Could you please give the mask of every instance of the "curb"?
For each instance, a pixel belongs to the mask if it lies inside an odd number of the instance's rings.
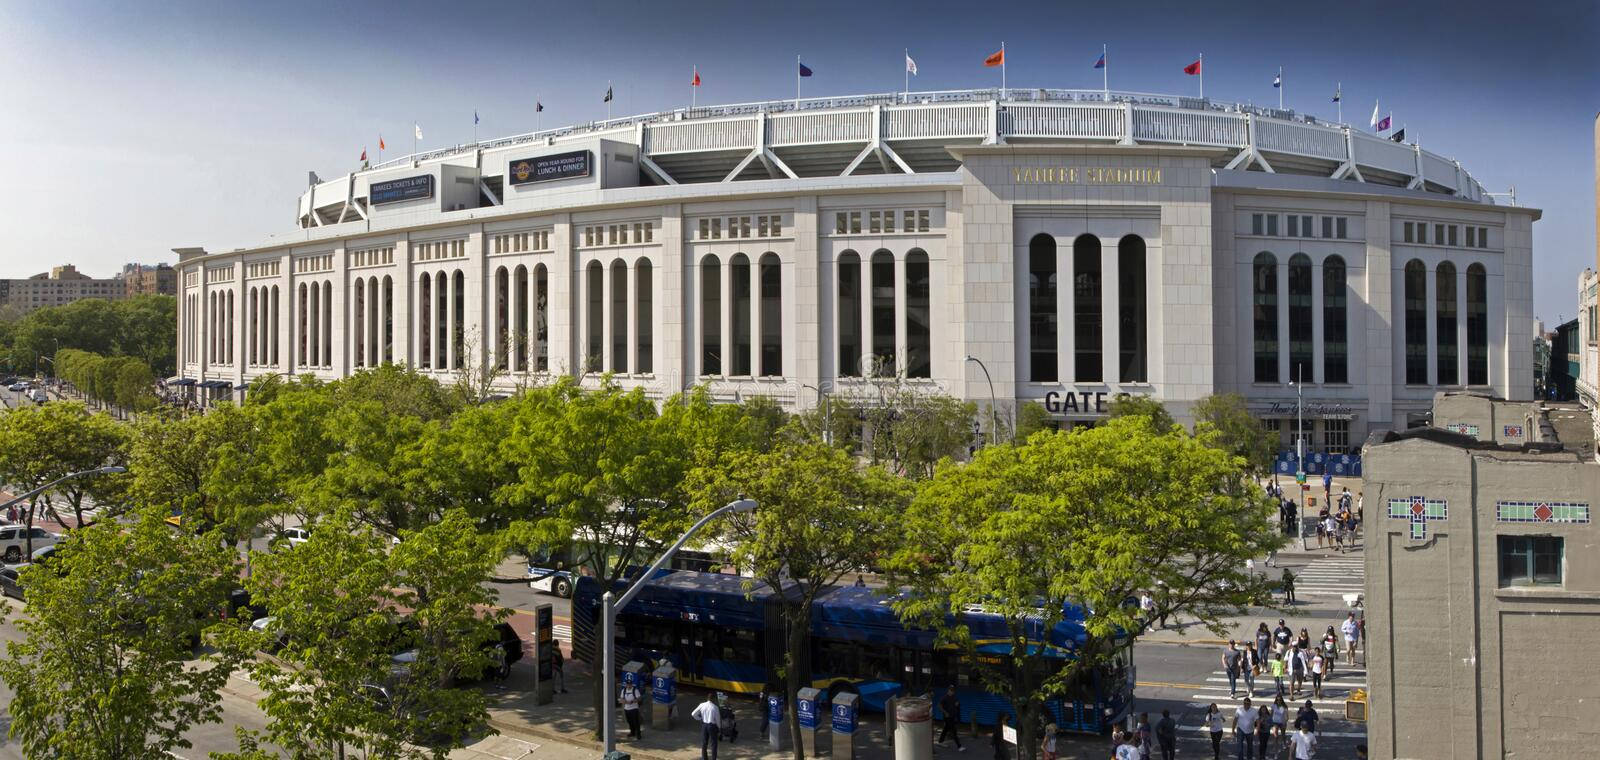
[[[580,749],[601,752],[600,742],[577,738],[566,734],[526,724],[496,718],[491,716],[486,724],[502,735],[514,738],[525,736],[556,742]],[[648,751],[625,750],[630,757],[642,760],[676,760],[667,756],[654,754]],[[623,746],[619,743],[619,750]]]

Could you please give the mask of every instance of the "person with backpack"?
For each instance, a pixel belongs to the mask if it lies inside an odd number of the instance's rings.
[[[953,740],[958,751],[965,751],[960,741],[958,730],[960,711],[960,705],[953,682],[946,690],[940,701],[939,705],[943,715],[943,727],[938,739],[938,744],[942,746],[947,739]]]
[[[1170,710],[1163,708],[1162,717],[1155,727],[1155,736],[1160,748],[1161,760],[1174,760],[1176,749],[1177,737],[1176,733],[1177,727],[1176,721],[1170,716]]]

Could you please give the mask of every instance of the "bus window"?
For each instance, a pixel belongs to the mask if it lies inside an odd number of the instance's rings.
[[[836,641],[820,641],[817,645],[814,670],[818,673],[833,676],[853,675],[857,673],[856,662],[856,647],[853,643]]]
[[[761,660],[761,646],[757,632],[747,629],[726,628],[711,632],[719,634],[720,642],[721,659],[727,662],[741,664],[759,664]]]
[[[864,648],[860,652],[860,668],[857,672],[860,676],[869,680],[884,681],[898,681],[888,654],[880,649]]]

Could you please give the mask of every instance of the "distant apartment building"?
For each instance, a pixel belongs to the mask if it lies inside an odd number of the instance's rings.
[[[140,295],[154,294],[175,296],[177,292],[177,272],[168,264],[146,265],[134,263],[125,264],[122,272],[119,276],[123,283],[125,297],[130,298]]]
[[[48,273],[41,273],[28,278],[0,280],[0,309],[12,315],[24,314],[40,308],[65,305],[79,300],[93,298],[116,300],[124,297],[125,285],[120,278],[97,279],[79,272],[72,264],[53,267]]]
[[[1592,421],[1567,415],[1553,421],[1536,402],[1508,402],[1482,395],[1453,393],[1435,398],[1435,427],[1372,434],[1365,448],[1366,551],[1370,758],[1592,757],[1600,737],[1600,680],[1594,679],[1591,655],[1600,645],[1600,536],[1591,513],[1600,493],[1600,466],[1592,461],[1584,432]]]
[[[1573,355],[1572,360],[1577,364],[1578,372],[1575,384],[1577,398],[1597,419],[1596,436],[1600,440],[1600,271],[1588,268],[1580,274],[1577,338],[1569,348]]]

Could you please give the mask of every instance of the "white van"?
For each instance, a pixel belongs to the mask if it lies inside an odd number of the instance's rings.
[[[28,551],[28,538],[30,529],[25,526],[15,525],[0,527],[0,559],[7,564],[14,564],[21,561],[23,557]],[[42,547],[55,544],[62,538],[58,535],[34,526],[32,530],[32,549],[36,550]]]

